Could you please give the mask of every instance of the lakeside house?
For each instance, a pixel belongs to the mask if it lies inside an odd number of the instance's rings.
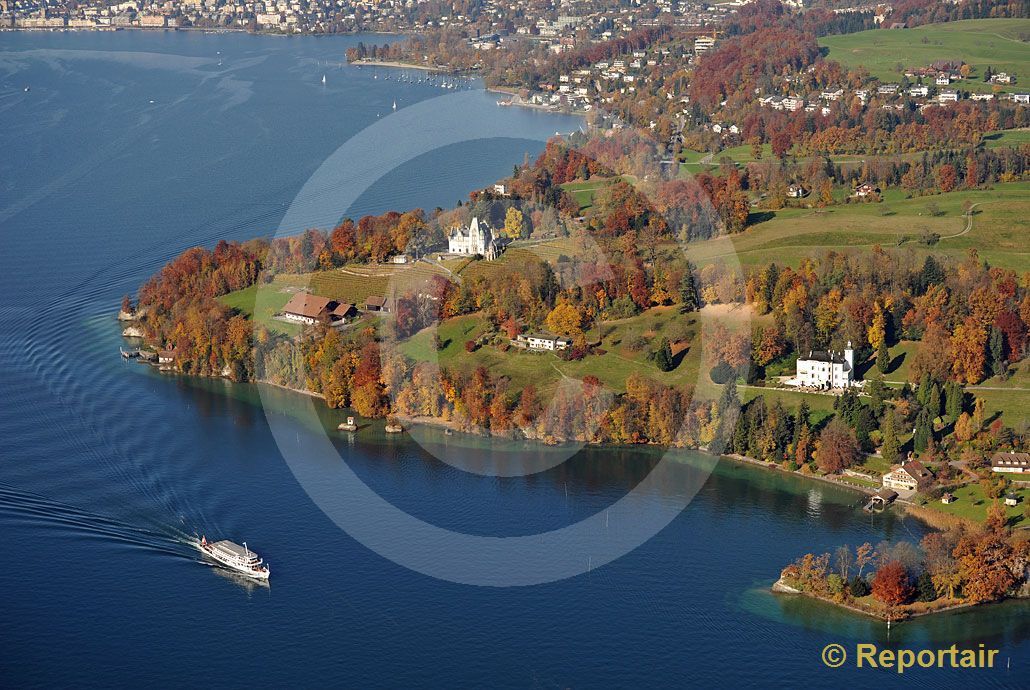
[[[333,325],[344,325],[348,319],[356,315],[356,310],[353,304],[341,303],[328,298],[304,292],[298,292],[291,297],[280,313],[281,318],[288,321],[310,325],[320,321],[327,321]]]
[[[1030,453],[1010,451],[1011,452],[999,452],[994,454],[991,459],[991,467],[993,472],[1022,474],[1023,473],[1030,473]]]
[[[941,503],[947,505],[955,502],[956,498],[953,494],[949,492],[945,492],[941,497]]]
[[[503,250],[503,245],[500,240],[494,238],[491,230],[486,222],[481,222],[477,217],[473,217],[468,227],[458,226],[451,229],[448,238],[448,253],[460,255],[479,255],[489,260],[496,259]]]
[[[882,480],[883,486],[895,490],[916,491],[927,487],[932,483],[934,476],[921,462],[913,460],[892,467],[891,471],[883,475]]]
[[[544,334],[518,334],[515,339],[510,340],[510,345],[523,349],[541,351],[551,351],[564,350],[571,347],[572,343],[571,339]]]
[[[823,389],[838,389],[849,388],[859,384],[855,379],[854,364],[854,350],[850,341],[843,352],[835,352],[826,350],[810,351],[808,356],[798,357],[795,377],[786,381],[787,386],[804,387]]]

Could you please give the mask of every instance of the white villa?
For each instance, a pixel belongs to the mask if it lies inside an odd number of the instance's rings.
[[[484,222],[480,222],[477,217],[473,217],[468,228],[460,227],[453,227],[448,237],[448,252],[452,254],[481,255],[488,260],[497,258],[503,249],[502,244],[494,238],[488,225]]]
[[[547,334],[532,333],[528,334],[518,334],[515,339],[510,341],[512,346],[524,349],[535,350],[545,350],[550,351],[563,350],[571,347],[572,343],[570,339]]]
[[[787,385],[826,389],[840,389],[860,385],[855,379],[854,366],[854,350],[849,340],[845,350],[841,353],[830,351],[811,351],[807,357],[799,357],[795,378],[786,381]]]

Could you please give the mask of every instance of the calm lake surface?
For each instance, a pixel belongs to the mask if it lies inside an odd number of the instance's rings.
[[[184,247],[275,232],[295,195],[328,155],[375,121],[440,96],[439,86],[398,82],[398,73],[344,67],[343,52],[360,39],[123,32],[0,34],[0,601],[0,686],[283,685],[543,687],[878,685],[920,687],[1025,687],[1030,650],[1030,605],[1015,603],[907,623],[886,634],[883,626],[807,601],[772,596],[767,589],[784,563],[807,551],[885,539],[919,538],[925,528],[899,515],[865,516],[852,492],[724,462],[717,465],[686,509],[660,534],[623,558],[574,578],[531,587],[491,588],[453,584],[409,571],[367,549],[333,524],[304,491],[271,435],[269,418],[295,431],[298,445],[336,425],[340,416],[323,410],[314,426],[289,415],[306,398],[285,392],[164,377],[118,358],[119,330],[112,318],[121,297]],[[490,477],[442,463],[409,438],[387,438],[374,426],[337,445],[341,462],[390,502],[431,523],[477,535],[506,536],[548,531],[604,511],[643,479],[659,456],[650,450],[585,450],[556,468],[524,477]],[[540,150],[547,136],[579,127],[579,119],[495,106],[496,98],[469,83],[391,145],[422,152],[355,195],[349,215],[452,204]],[[871,642],[912,647],[986,644],[1001,649],[1001,668],[991,671],[914,670],[904,675],[822,667],[818,654],[827,643]],[[197,534],[249,541],[273,566],[271,587],[250,586],[200,563],[188,540]],[[686,454],[665,483],[610,521],[614,531],[675,498],[705,477],[707,460]],[[426,150],[437,130],[464,120],[488,124],[491,136]],[[307,470],[332,483],[339,467],[312,462]],[[437,436],[437,444],[474,445],[472,440]]]

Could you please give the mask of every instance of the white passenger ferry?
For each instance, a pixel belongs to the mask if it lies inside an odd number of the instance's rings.
[[[227,540],[208,542],[203,535],[197,546],[205,555],[234,570],[256,579],[265,580],[269,579],[269,568],[256,553],[250,551],[245,542],[242,546]]]

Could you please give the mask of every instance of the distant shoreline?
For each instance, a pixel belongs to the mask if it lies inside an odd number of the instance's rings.
[[[455,71],[440,67],[393,61],[381,61],[364,58],[348,63],[353,66],[371,66],[398,69],[413,69],[431,72],[442,72],[451,73]]]
[[[248,34],[258,36],[275,36],[282,37],[305,36],[358,36],[363,35],[408,36],[406,32],[374,31],[303,32],[299,34],[287,33],[280,31],[266,31],[235,27],[179,27],[167,26],[161,27],[96,25],[89,27],[68,26],[58,27],[32,27],[8,26],[0,27],[0,33],[7,32],[106,32],[134,31],[155,32],[191,32],[221,34]]]

